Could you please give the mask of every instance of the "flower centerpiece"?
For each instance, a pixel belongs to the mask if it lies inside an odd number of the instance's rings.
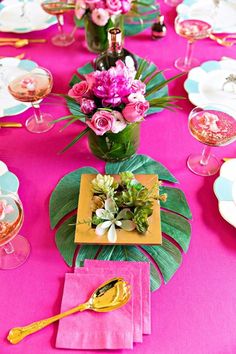
[[[166,194],[159,195],[159,185],[161,184],[156,175],[149,175],[135,176],[132,172],[126,171],[114,176],[97,174],[98,175],[83,175],[80,192],[76,231],[78,235],[77,242],[96,243],[125,243],[129,244],[138,243],[143,244],[147,243],[156,244],[161,244],[160,219],[160,209],[158,200],[166,201]],[[86,186],[86,197],[82,196]],[[156,216],[151,218],[152,214]]]
[[[178,75],[168,80],[164,80],[156,84],[156,79],[160,73],[158,70],[151,70],[151,76],[144,74],[149,65],[146,61],[141,61],[137,71],[136,72],[126,66],[122,61],[118,60],[115,66],[106,71],[94,71],[88,74],[84,75],[84,80],[77,83],[70,89],[66,98],[73,107],[73,115],[62,118],[59,120],[70,119],[69,124],[79,120],[85,122],[86,127],[63,151],[71,146],[86,134],[88,134],[89,146],[94,155],[106,161],[116,161],[126,159],[134,155],[139,145],[139,138],[140,124],[143,120],[149,109],[166,107],[171,108],[175,106],[174,101],[177,97],[166,96],[160,97],[161,90],[166,86],[168,82],[176,78]]]
[[[144,0],[139,3],[139,0],[76,0],[75,5],[75,15],[78,23],[80,24],[80,20],[84,19],[85,33],[88,48],[90,51],[98,53],[106,50],[108,45],[107,34],[108,29],[114,27],[119,27],[124,34],[124,15],[129,18],[129,27],[132,27],[126,32],[128,33],[135,34],[146,28],[151,26],[152,22],[156,17],[159,12],[159,6],[155,4],[155,1],[146,3]]]

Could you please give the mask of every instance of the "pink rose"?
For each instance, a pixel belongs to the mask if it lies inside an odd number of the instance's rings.
[[[117,14],[121,13],[122,8],[122,4],[120,0],[106,0],[107,9],[110,14]]]
[[[88,83],[86,81],[82,81],[74,85],[73,86],[70,90],[69,89],[68,95],[73,98],[78,102],[80,103],[82,98],[85,97],[85,98],[89,98],[91,97],[91,93],[89,89]]]
[[[94,100],[89,99],[85,98],[82,98],[80,104],[82,113],[87,114],[91,113],[96,107],[96,105],[94,101]]]
[[[124,14],[130,11],[131,7],[131,1],[127,0],[123,0],[122,3],[122,12],[120,13]]]
[[[136,102],[127,104],[125,108],[122,111],[122,113],[125,119],[130,123],[137,122],[143,119],[144,116],[149,107],[149,102],[145,101],[146,102]]]
[[[94,23],[99,26],[105,26],[107,23],[109,19],[109,14],[107,10],[100,8],[95,8],[92,12],[91,18]]]
[[[114,118],[114,117],[111,112],[105,111],[99,110],[101,111],[97,111],[92,117],[91,120],[87,120],[86,122],[89,128],[90,128],[94,131],[96,135],[100,135],[101,136],[105,134],[107,132],[111,130],[113,124]]]
[[[84,0],[77,0],[75,6],[75,16],[80,20],[83,16],[85,14],[86,8],[86,4]]]
[[[111,130],[113,133],[117,133],[125,129],[126,125],[127,125],[125,120],[120,112],[116,111],[112,111],[113,116],[114,118],[113,123],[111,129]]]
[[[146,86],[142,81],[138,80],[134,80],[131,86],[131,89],[132,93],[136,93],[139,92],[144,95],[146,91]]]

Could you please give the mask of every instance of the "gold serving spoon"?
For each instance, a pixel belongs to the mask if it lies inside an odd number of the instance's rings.
[[[224,46],[229,47],[233,46],[235,43],[235,41],[229,41],[222,38],[218,37],[213,34],[211,34],[210,33],[209,38],[215,41],[219,44]]]
[[[25,53],[22,53],[18,55],[12,58],[23,59],[25,57]],[[2,59],[6,58],[6,56],[0,56],[0,59]]]
[[[80,305],[65,312],[49,318],[32,323],[24,327],[18,327],[11,329],[9,333],[7,338],[10,343],[15,344],[19,343],[23,339],[27,336],[40,330],[54,322],[69,315],[86,310],[92,310],[98,312],[107,312],[112,311],[121,307],[126,304],[129,300],[131,295],[130,288],[129,284],[122,278],[112,278],[100,286],[96,289],[88,300],[88,301]]]
[[[0,122],[0,128],[21,128],[22,126],[22,124],[17,122]]]
[[[20,39],[16,41],[0,41],[0,46],[12,46],[16,48],[20,48],[30,44],[31,43],[44,43],[47,41],[45,40],[34,40],[24,39]]]

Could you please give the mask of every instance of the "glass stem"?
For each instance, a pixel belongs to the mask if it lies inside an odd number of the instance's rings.
[[[42,123],[43,122],[43,118],[39,107],[39,104],[32,103],[32,105],[34,112],[35,119],[38,124]]]
[[[210,156],[211,148],[210,146],[206,146],[203,151],[202,153],[202,157],[200,163],[202,165],[206,166],[208,163]]]
[[[3,248],[6,253],[6,254],[10,254],[14,253],[14,249],[12,244],[13,243],[9,242],[7,244],[3,246]]]
[[[64,19],[62,14],[58,15],[57,16],[58,26],[58,30],[61,36],[63,37],[65,35],[64,30],[64,26],[63,28],[64,23]]]
[[[189,66],[191,62],[193,49],[193,43],[195,42],[191,41],[188,41],[187,44],[187,49],[184,61],[184,65],[187,66]]]

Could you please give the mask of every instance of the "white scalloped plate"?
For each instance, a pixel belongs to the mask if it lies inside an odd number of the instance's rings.
[[[16,175],[9,171],[7,166],[4,162],[0,160],[0,189],[16,193],[18,192],[19,185],[19,181]]]
[[[210,103],[216,104],[220,104],[225,105],[232,108],[236,110],[236,93],[232,92],[226,86],[223,92],[222,87],[226,78],[231,74],[236,75],[236,60],[232,60],[228,60],[214,61],[209,61],[205,62],[200,66],[192,69],[188,74],[188,76],[184,84],[184,87],[188,94],[189,99],[193,104],[197,106],[202,107]]]
[[[215,180],[214,187],[214,192],[218,200],[219,211],[222,216],[225,220],[236,228],[236,157],[235,159],[231,159],[225,162],[222,166],[220,170],[220,176]]]
[[[27,0],[25,7],[25,16],[21,16],[22,10],[22,0],[3,0],[0,4],[0,31],[4,32],[25,33],[41,30],[45,29],[57,23],[56,17],[48,14],[41,8],[40,4],[41,0]]]
[[[221,0],[218,9],[215,8],[213,4],[213,0],[184,0],[177,8],[177,13],[186,19],[194,18],[205,21],[211,24],[213,28],[213,33],[232,33],[236,32],[236,0]]]

